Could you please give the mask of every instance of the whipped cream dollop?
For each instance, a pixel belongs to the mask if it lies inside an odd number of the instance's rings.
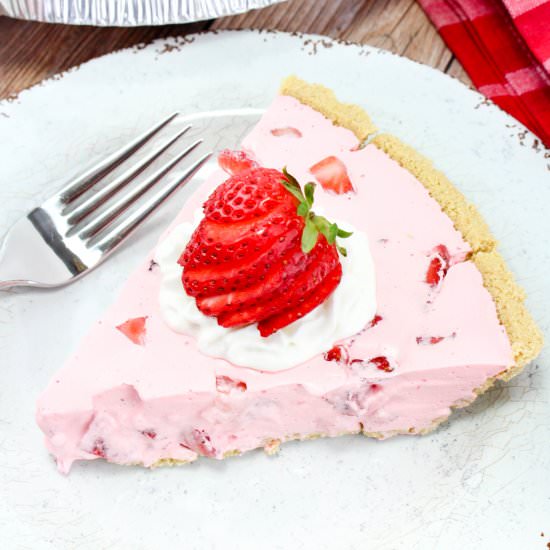
[[[372,320],[376,313],[376,291],[374,267],[366,234],[338,221],[339,226],[354,234],[345,241],[348,257],[340,257],[343,270],[341,282],[329,298],[322,304],[303,317],[266,338],[261,336],[255,324],[237,328],[226,328],[218,325],[216,318],[206,316],[198,309],[194,298],[186,294],[181,280],[182,268],[177,262],[196,226],[190,222],[175,226],[157,248],[155,255],[162,277],[159,296],[161,313],[168,326],[175,331],[195,337],[201,352],[212,357],[222,358],[237,366],[249,367],[256,370],[272,372],[284,370],[296,366],[329,349],[338,341],[358,333]]]

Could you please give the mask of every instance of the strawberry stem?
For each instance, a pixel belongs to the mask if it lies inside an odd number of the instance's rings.
[[[297,214],[305,219],[305,225],[302,234],[301,245],[303,253],[308,253],[314,248],[319,234],[323,234],[329,244],[336,244],[336,248],[342,256],[347,256],[347,252],[345,248],[336,243],[336,237],[345,238],[350,237],[352,233],[339,228],[336,223],[332,223],[324,217],[316,214],[311,210],[314,202],[314,193],[316,184],[312,182],[306,183],[303,190],[296,178],[287,172],[285,166],[282,171],[286,179],[281,180],[281,184],[299,201],[297,208]]]

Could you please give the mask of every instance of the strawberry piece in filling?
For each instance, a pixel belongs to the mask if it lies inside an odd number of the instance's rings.
[[[388,372],[392,372],[395,370],[395,366],[394,362],[385,356],[377,356],[367,360],[361,359],[352,359],[351,364],[354,365],[358,365],[361,367],[374,367],[381,371]]]
[[[147,317],[140,317],[136,318],[130,319],[116,327],[123,334],[135,344],[142,346],[145,345],[146,327],[146,321]]]
[[[179,263],[183,268],[182,281],[186,293],[195,298],[198,309],[206,315],[216,317],[219,325],[230,328],[257,323],[261,335],[266,337],[310,312],[328,298],[340,282],[342,271],[338,251],[345,255],[345,250],[336,244],[336,237],[346,237],[350,235],[321,216],[316,216],[312,211],[314,184],[307,184],[303,192],[297,181],[287,173],[271,169],[254,167],[234,175],[218,186],[204,204],[204,216],[179,259]],[[223,163],[228,157],[227,152],[222,152]]]
[[[233,175],[245,172],[259,166],[257,162],[251,158],[243,151],[234,151],[227,149],[223,149],[218,156],[218,164],[226,173]]]
[[[430,262],[426,273],[425,280],[430,286],[435,287],[439,285],[445,276],[449,268],[450,262],[450,253],[445,245],[437,245],[434,249],[430,257]]]
[[[456,332],[452,332],[449,336],[422,336],[416,337],[416,343],[420,345],[434,345],[442,342],[449,339],[454,339],[456,336]]]
[[[383,356],[379,356],[373,358],[369,360],[369,364],[373,365],[378,369],[387,372],[392,372],[394,369],[387,357]]]
[[[335,345],[328,351],[324,353],[324,359],[327,361],[332,361],[340,363],[347,363],[349,360],[349,353],[346,347],[342,345]]]
[[[334,156],[329,156],[312,166],[310,171],[320,183],[325,190],[331,191],[337,194],[343,194],[354,190],[348,175],[346,166],[341,160]]]
[[[192,433],[192,448],[199,454],[203,456],[210,457],[216,457],[216,450],[212,442],[210,437],[205,430],[199,429],[194,429]]]
[[[100,458],[106,458],[106,453],[104,440],[100,438],[94,442],[94,445],[91,451],[92,454]]]
[[[273,136],[278,137],[283,137],[288,136],[296,138],[301,138],[302,134],[299,130],[293,127],[284,127],[280,128],[275,128],[270,131]]]
[[[216,378],[216,390],[221,393],[228,394],[234,392],[245,392],[247,389],[247,384],[243,381],[234,379],[230,377],[223,375],[217,375]]]

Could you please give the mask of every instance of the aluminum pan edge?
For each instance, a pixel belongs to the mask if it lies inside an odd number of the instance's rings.
[[[284,0],[0,0],[0,14],[18,18],[53,23],[105,26],[125,26],[158,25],[173,23],[187,23],[227,16],[265,7]]]

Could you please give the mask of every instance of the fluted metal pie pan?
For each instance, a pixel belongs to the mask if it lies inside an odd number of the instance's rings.
[[[264,7],[282,0],[0,0],[0,14],[22,19],[34,20],[52,23],[104,26],[128,26],[157,25],[173,23],[187,23],[226,16]]]

